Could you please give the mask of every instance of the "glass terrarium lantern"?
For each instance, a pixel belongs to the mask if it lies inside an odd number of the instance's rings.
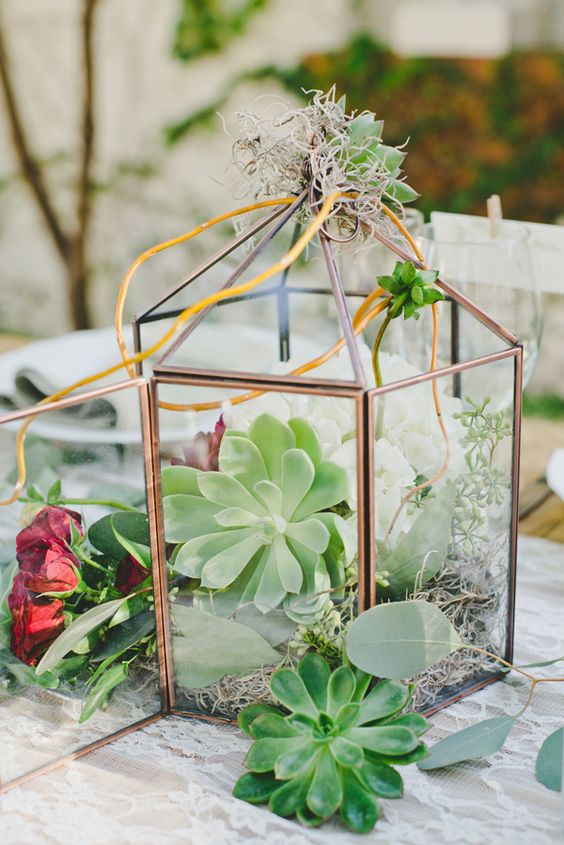
[[[269,700],[268,679],[278,665],[294,665],[308,647],[337,664],[342,658],[344,634],[352,617],[379,602],[422,598],[441,607],[467,641],[510,660],[512,648],[521,368],[521,348],[516,338],[442,281],[436,282],[445,295],[436,340],[432,344],[431,312],[416,320],[391,321],[378,355],[380,384],[375,385],[373,351],[385,315],[362,327],[365,292],[344,286],[337,266],[355,255],[335,257],[343,239],[323,227],[304,261],[278,274],[258,290],[227,297],[194,317],[153,368],[151,384],[158,538],[162,582],[168,577],[170,598],[163,608],[168,694],[172,712],[232,720],[244,704]],[[190,285],[202,278],[210,291],[237,285],[243,274],[257,273],[297,240],[301,197],[290,207],[246,229],[251,245],[245,253],[245,232],[183,280],[166,298],[137,318],[134,328],[140,350],[158,325],[158,334],[190,304]],[[492,660],[455,654],[417,679],[416,708],[428,713],[500,676]],[[176,443],[159,443],[159,433],[178,428],[181,418],[187,435]],[[484,355],[473,359],[464,347],[479,334]],[[383,238],[400,258],[410,259],[397,241]]]
[[[116,327],[123,363],[75,383],[43,404],[0,417],[0,446],[6,461],[1,494],[17,484],[0,509],[0,702],[7,707],[10,737],[0,777],[0,790],[166,713],[232,721],[246,704],[270,701],[269,679],[279,666],[295,667],[307,650],[321,655],[332,669],[346,661],[346,636],[352,620],[379,603],[424,600],[439,607],[472,649],[459,649],[417,677],[411,706],[427,714],[501,676],[492,654],[512,659],[523,348],[515,337],[424,266],[416,244],[395,212],[416,195],[398,178],[404,153],[381,143],[382,125],[372,114],[349,115],[331,91],[289,116],[299,127],[257,156],[257,149],[269,133],[250,119],[239,170],[250,175],[255,202],[144,253],[127,274],[119,294]],[[234,216],[244,221],[234,236],[134,320],[131,359],[122,332],[123,303],[134,271],[147,258]],[[68,394],[126,366],[132,380],[72,396]],[[63,415],[95,420],[71,446]],[[375,239],[399,260],[392,271],[369,251]],[[27,441],[24,460],[22,425],[34,422],[36,441]],[[111,427],[116,413],[128,422],[126,440]]]

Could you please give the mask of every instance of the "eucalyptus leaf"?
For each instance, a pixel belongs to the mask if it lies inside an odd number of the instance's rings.
[[[426,771],[441,768],[462,762],[490,756],[501,749],[520,714],[490,718],[448,736],[433,745],[425,759],[418,763],[419,768]]]
[[[562,791],[563,785],[564,730],[564,728],[561,727],[549,735],[544,741],[537,756],[535,768],[536,779],[542,784],[548,788],[555,791]]]
[[[42,658],[36,668],[36,674],[40,675],[56,666],[58,662],[83,641],[88,635],[114,615],[124,600],[120,598],[94,607],[79,616],[56,638]]]
[[[381,596],[402,599],[414,591],[416,585],[424,584],[436,575],[444,565],[451,537],[451,528],[454,511],[455,493],[453,485],[447,485],[439,492],[434,500],[426,504],[409,531],[398,540],[392,550],[382,556],[379,562],[379,568],[389,572],[385,579],[390,583],[388,588],[378,588]]]
[[[445,615],[436,606],[424,601],[412,600],[379,605],[362,613],[350,626],[347,633],[346,649],[349,660],[357,667],[377,677],[398,680],[413,677],[463,646],[460,637]]]
[[[192,608],[177,604],[172,607],[173,622],[181,633],[173,636],[173,648],[176,681],[179,685],[188,689],[198,689],[209,685],[219,680],[226,675],[242,675],[247,674],[263,666],[271,666],[280,662],[282,658],[259,634],[239,623],[206,614]]]

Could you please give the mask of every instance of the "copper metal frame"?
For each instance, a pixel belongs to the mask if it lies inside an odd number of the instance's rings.
[[[158,643],[160,708],[155,712],[127,726],[98,739],[83,745],[4,784],[0,783],[0,795],[38,776],[46,773],[65,763],[76,759],[159,719],[168,712],[168,703],[165,670],[163,642],[164,632],[161,609],[167,604],[163,597],[162,583],[157,562],[159,558],[153,543],[156,536],[155,521],[157,510],[153,479],[155,475],[151,458],[146,445],[151,441],[149,387],[147,380],[143,378],[137,378],[66,397],[61,400],[10,412],[0,417],[0,426],[20,421],[63,409],[124,390],[136,391],[139,397],[141,429],[140,434],[144,445],[145,475],[153,564],[155,608],[155,627]]]

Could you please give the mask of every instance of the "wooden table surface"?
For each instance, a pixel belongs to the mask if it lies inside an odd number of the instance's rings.
[[[564,420],[556,421],[524,416],[522,427],[522,448],[520,494],[521,500],[521,511],[524,515],[520,520],[520,533],[544,537],[551,540],[564,543],[564,502],[549,490],[544,480],[545,469],[550,454],[557,448],[564,448]],[[25,336],[0,333],[0,354],[29,342],[30,338]]]

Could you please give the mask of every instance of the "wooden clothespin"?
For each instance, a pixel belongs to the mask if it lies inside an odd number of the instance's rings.
[[[499,195],[495,194],[487,198],[487,213],[490,224],[491,237],[496,238],[499,232],[500,225],[503,219],[501,200]]]

